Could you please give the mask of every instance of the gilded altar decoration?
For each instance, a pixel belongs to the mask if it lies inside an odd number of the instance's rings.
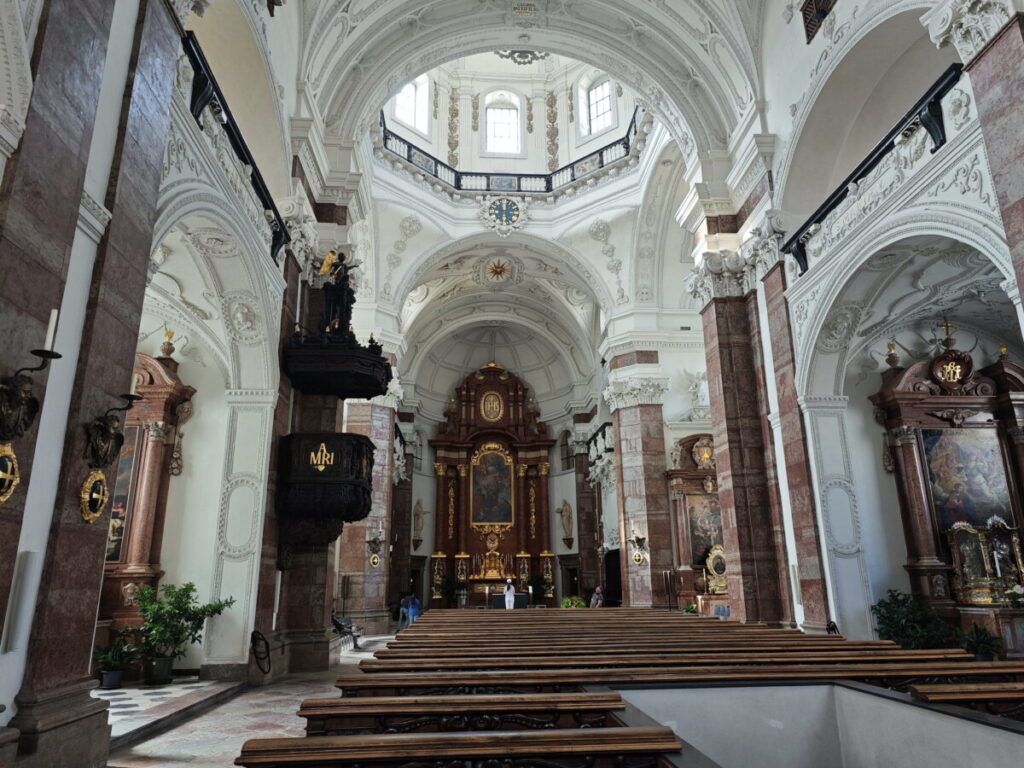
[[[727,593],[726,562],[724,548],[720,545],[715,545],[711,549],[705,562],[706,578],[706,591],[710,594],[723,594]]]
[[[0,504],[6,502],[14,492],[20,481],[20,471],[16,455],[9,443],[0,444]]]
[[[440,551],[431,556],[432,563],[431,576],[431,598],[438,599],[443,596],[443,585],[445,580],[446,564],[446,555]]]
[[[529,486],[529,508],[530,512],[529,519],[529,530],[531,539],[536,539],[536,481],[531,478]]]
[[[715,468],[714,451],[714,445],[712,439],[708,437],[703,437],[694,444],[692,450],[692,457],[698,469],[706,470]]]
[[[485,524],[511,527],[514,522],[514,500],[513,461],[505,447],[498,442],[486,442],[473,455],[470,464],[471,512],[470,524],[475,527]]]
[[[995,515],[984,527],[975,527],[965,522],[957,522],[946,532],[954,567],[953,587],[957,602],[986,605],[1006,599],[1006,592],[1024,584],[1024,557],[1022,553],[1018,528],[1007,526],[1005,521]]]
[[[504,404],[501,397],[498,393],[492,391],[484,394],[480,402],[480,413],[482,418],[488,422],[496,422],[501,420],[504,414]]]
[[[455,487],[453,482],[450,482],[448,489],[448,536],[450,540],[454,540],[455,536]]]
[[[108,484],[104,473],[98,469],[94,469],[89,474],[81,486],[79,494],[79,502],[80,510],[83,520],[90,524],[100,517],[107,505],[110,495]]]

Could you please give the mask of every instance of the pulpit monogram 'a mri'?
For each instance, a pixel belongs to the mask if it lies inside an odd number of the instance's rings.
[[[446,408],[445,418],[431,444],[435,452],[437,550],[432,558],[432,603],[443,607],[452,589],[468,591],[470,604],[483,604],[488,594],[512,577],[519,591],[525,591],[531,577],[548,601],[554,597],[550,581],[555,556],[551,550],[548,513],[549,455],[553,442],[524,381],[493,361],[467,376],[457,387]]]

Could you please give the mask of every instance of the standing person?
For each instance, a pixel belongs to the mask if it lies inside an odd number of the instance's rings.
[[[404,594],[400,602],[400,611],[398,623],[398,628],[400,629],[411,623],[409,615],[410,598],[410,594]]]
[[[604,605],[604,595],[601,587],[597,586],[592,596],[590,603],[590,608],[602,608]]]
[[[410,625],[416,621],[420,614],[421,608],[421,603],[418,597],[413,594],[410,599],[408,610],[409,623]]]
[[[509,578],[504,588],[504,600],[506,609],[513,609],[515,605],[515,590],[512,579]]]

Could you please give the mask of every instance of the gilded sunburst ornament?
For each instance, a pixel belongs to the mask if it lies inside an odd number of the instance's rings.
[[[490,278],[496,281],[501,281],[508,275],[508,264],[499,260],[490,264],[488,268],[488,274]]]

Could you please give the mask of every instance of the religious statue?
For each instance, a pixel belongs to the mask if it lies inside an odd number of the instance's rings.
[[[564,540],[568,540],[567,547],[572,547],[571,542],[573,538],[573,511],[571,506],[566,499],[559,509],[558,514],[560,518],[563,531]]]
[[[83,458],[91,469],[100,469],[107,466],[115,460],[119,454],[124,442],[124,436],[121,430],[121,418],[115,414],[109,413],[85,425],[86,443],[83,453]]]
[[[12,377],[0,385],[0,443],[5,443],[23,437],[34,421],[39,411],[39,401],[32,395],[33,379],[26,375],[20,374]]]
[[[423,535],[424,520],[425,515],[429,513],[425,511],[421,500],[417,500],[413,512],[413,539],[422,541]]]

